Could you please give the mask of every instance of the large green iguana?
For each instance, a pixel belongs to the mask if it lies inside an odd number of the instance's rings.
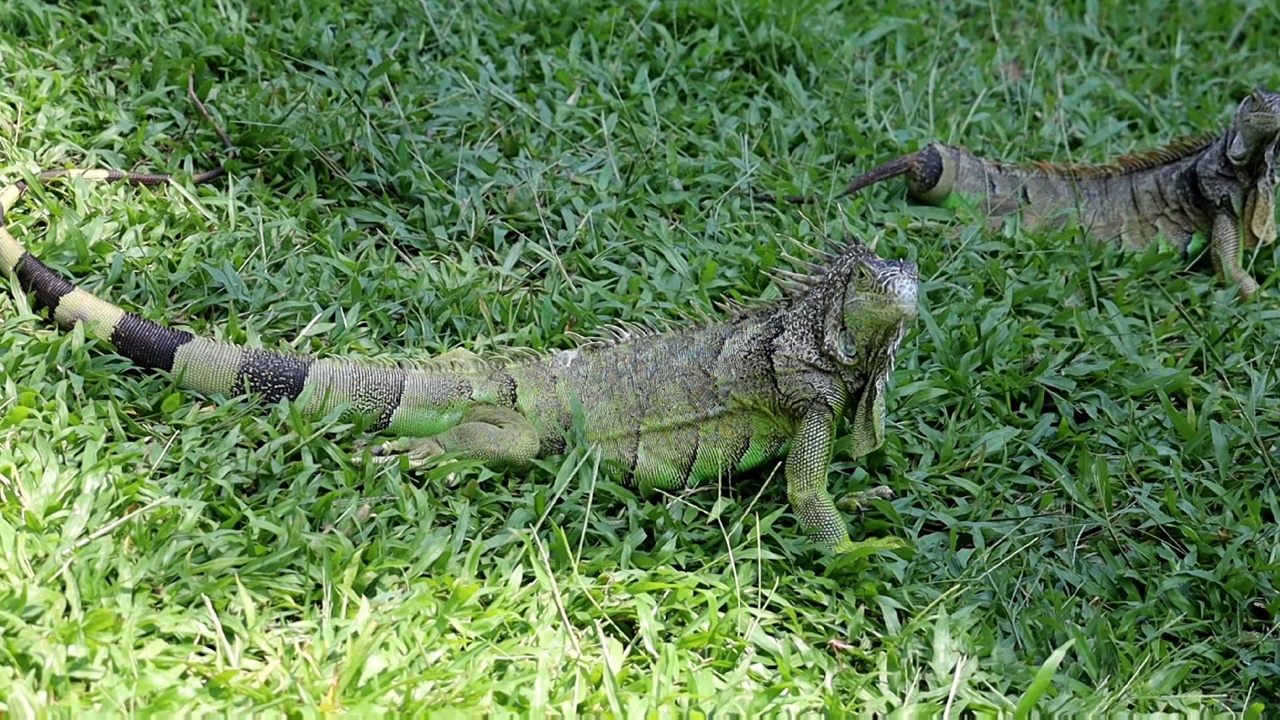
[[[848,410],[852,427],[852,456],[861,456],[883,443],[886,383],[907,325],[917,315],[917,271],[913,262],[884,260],[855,240],[808,275],[785,273],[792,285],[785,300],[741,311],[730,319],[668,333],[637,333],[531,359],[502,362],[469,357],[411,369],[332,358],[317,359],[222,343],[152,322],[74,286],[33,256],[3,227],[4,216],[27,189],[20,181],[0,191],[0,269],[66,327],[85,321],[87,332],[139,366],[169,372],[183,388],[227,397],[252,392],[265,403],[298,399],[309,416],[321,416],[345,405],[344,418],[399,437],[371,449],[375,462],[391,462],[404,454],[415,467],[443,454],[517,468],[537,457],[564,451],[573,427],[628,479],[643,488],[673,488],[727,476],[784,456],[787,496],[802,525],[818,540],[841,552],[855,548],[826,484],[839,419]],[[95,170],[58,170],[41,173],[40,179],[66,177],[156,185],[169,182],[171,176]]]
[[[1162,239],[1186,255],[1198,254],[1207,236],[1214,265],[1249,298],[1260,286],[1241,266],[1241,227],[1245,246],[1270,243],[1276,238],[1275,212],[1276,150],[1280,134],[1280,94],[1259,88],[1241,102],[1232,122],[1223,133],[1186,138],[1149,153],[1119,158],[1111,165],[1013,165],[981,158],[962,148],[935,143],[883,164],[854,179],[838,197],[844,197],[881,181],[905,174],[909,196],[927,204],[946,206],[969,203],[995,219],[1020,211],[1024,227],[1063,227],[1074,210],[1084,230],[1100,241],[1120,238],[1128,247],[1141,248]],[[813,198],[786,197],[787,202],[802,203]],[[757,198],[772,202],[773,196],[762,195]]]

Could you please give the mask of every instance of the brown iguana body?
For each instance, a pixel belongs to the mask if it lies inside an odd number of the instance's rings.
[[[910,196],[923,203],[946,206],[970,202],[993,219],[1019,212],[1024,228],[1065,227],[1074,213],[1085,232],[1101,242],[1118,238],[1129,248],[1143,248],[1161,239],[1186,254],[1198,251],[1201,241],[1208,239],[1214,264],[1247,297],[1258,291],[1258,284],[1241,266],[1241,234],[1246,247],[1269,243],[1275,240],[1275,153],[1280,134],[1280,94],[1259,88],[1242,101],[1231,124],[1220,134],[1182,139],[1154,152],[1121,158],[1111,165],[1054,166],[1049,164],[1013,165],[981,158],[962,148],[932,142],[915,153],[894,159],[851,181],[840,198],[882,181],[904,174]],[[806,202],[808,198],[789,197],[789,202]]]

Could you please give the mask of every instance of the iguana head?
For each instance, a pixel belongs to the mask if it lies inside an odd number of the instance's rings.
[[[851,410],[853,445],[850,451],[854,457],[869,452],[882,444],[884,435],[885,385],[894,366],[897,352],[909,325],[918,315],[918,275],[916,265],[910,261],[888,260],[879,257],[868,247],[856,241],[851,242],[828,271],[827,279],[834,282],[828,287],[839,292],[838,301],[831,303],[827,312],[823,354],[842,369],[847,379],[862,381],[850,387],[858,387]]]
[[[1246,247],[1272,243],[1276,237],[1275,212],[1276,154],[1280,141],[1280,94],[1258,87],[1241,102],[1231,127],[1228,131],[1227,160],[1244,192],[1243,205],[1236,210],[1241,212],[1245,230],[1243,241]]]
[[[828,272],[840,287],[840,300],[831,306],[827,320],[825,354],[841,366],[863,366],[869,353],[892,357],[896,351],[908,325],[918,314],[917,298],[918,282],[916,266],[913,262],[881,259],[870,247],[853,239]]]
[[[1233,134],[1227,150],[1228,159],[1237,166],[1246,165],[1267,155],[1274,155],[1275,147],[1280,136],[1280,94],[1258,87],[1240,103],[1231,127]]]

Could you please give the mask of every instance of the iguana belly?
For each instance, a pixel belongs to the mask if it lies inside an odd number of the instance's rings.
[[[596,442],[614,471],[644,490],[654,488],[673,489],[718,480],[726,480],[735,473],[748,470],[785,455],[791,436],[790,432],[767,419],[739,412],[695,423],[645,428],[637,433],[628,433],[600,439]]]

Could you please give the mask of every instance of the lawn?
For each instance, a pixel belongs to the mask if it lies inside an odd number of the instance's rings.
[[[186,97],[188,75],[238,148],[227,179],[151,190],[80,182],[34,189],[7,221],[51,267],[145,316],[237,342],[316,354],[422,359],[451,349],[563,348],[613,322],[678,326],[722,300],[778,296],[769,272],[788,265],[783,253],[847,231],[921,267],[921,315],[898,356],[885,446],[864,459],[838,455],[829,483],[837,494],[887,483],[898,495],[849,517],[854,538],[902,538],[905,550],[837,559],[804,542],[773,466],[734,485],[645,498],[615,483],[586,450],[501,475],[475,464],[411,472],[350,462],[361,439],[334,418],[305,419],[287,407],[184,394],[77,332],[57,331],[6,280],[0,286],[0,702],[15,717],[51,709],[135,713],[492,710],[496,715],[856,712],[967,716],[1133,711],[1248,715],[1280,708],[1280,397],[1274,368],[1280,341],[1276,249],[1250,259],[1264,293],[1243,303],[1207,262],[1086,243],[1077,232],[984,232],[972,216],[909,205],[898,181],[832,201],[853,174],[937,139],[1010,160],[1099,161],[1222,125],[1254,84],[1280,88],[1275,56],[1280,16],[1273,3],[1077,2],[766,2],[243,0],[6,1],[0,9],[0,181],[13,182],[46,167],[81,165],[191,174],[221,161],[219,137]],[[751,190],[819,193],[817,205],[779,208],[752,200]]]

